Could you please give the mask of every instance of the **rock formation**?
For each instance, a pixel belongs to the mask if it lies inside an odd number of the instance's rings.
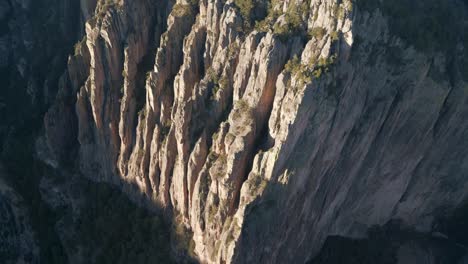
[[[82,17],[86,20],[83,39],[76,44],[74,54],[69,56],[67,71],[62,75],[56,100],[44,118],[45,135],[51,164],[64,164],[71,149],[76,149],[76,168],[90,179],[115,183],[139,204],[152,208],[162,208],[184,232],[180,236],[193,246],[193,254],[201,263],[301,263],[316,257],[329,235],[363,239],[371,227],[384,225],[393,220],[420,233],[442,232],[439,227],[468,199],[468,143],[466,139],[467,92],[466,5],[461,1],[410,1],[290,0],[285,1],[235,0],[122,0],[108,1],[80,1]]]

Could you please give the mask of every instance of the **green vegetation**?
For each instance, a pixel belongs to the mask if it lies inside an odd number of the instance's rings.
[[[81,40],[74,45],[74,55],[76,56],[81,53],[81,50],[86,44],[87,37],[85,35]]]
[[[267,15],[264,19],[260,21],[256,21],[255,25],[255,29],[258,31],[262,32],[266,32],[270,30],[273,25],[281,14],[279,11],[274,9],[275,3],[277,2],[271,2],[268,8]]]
[[[289,60],[285,66],[285,71],[296,77],[300,85],[307,83],[310,83],[313,79],[317,79],[321,77],[322,73],[329,72],[329,67],[334,63],[336,59],[336,55],[333,55],[327,58],[321,58],[317,61],[312,61],[307,64],[302,64],[298,56],[294,56],[291,60]]]
[[[251,21],[251,17],[252,9],[254,8],[254,4],[253,0],[235,0],[234,2],[237,7],[238,7],[243,19],[245,24],[249,26]]]
[[[218,92],[223,89],[228,85],[227,82],[227,77],[223,76],[224,77],[219,78],[217,73],[211,68],[209,68],[206,73],[206,74],[208,78],[209,85],[211,86],[211,94],[210,98],[211,100],[215,100],[215,98]]]
[[[235,110],[237,110],[238,114],[241,115],[245,114],[250,112],[251,110],[249,103],[243,99],[239,99],[235,104]]]
[[[319,12],[317,11],[319,10],[315,11],[313,18],[313,21],[316,21],[318,18]]]
[[[216,72],[213,68],[210,67],[206,72],[207,77],[208,75],[208,79],[211,83],[212,82],[216,84],[220,81],[219,80],[218,76]]]
[[[214,83],[213,90],[212,99],[214,99],[216,95],[219,91],[220,89],[221,91],[221,86],[220,88],[219,82],[215,82],[217,83]]]
[[[258,174],[254,174],[250,176],[250,181],[252,188],[250,191],[252,192],[252,196],[257,190],[263,191],[266,187],[268,183],[268,181],[261,175]]]
[[[236,42],[232,42],[234,43],[229,44],[228,49],[228,59],[235,59],[238,53],[240,48],[238,43]]]
[[[344,4],[336,4],[333,6],[333,10],[332,13],[333,17],[339,19],[344,19],[345,15],[345,9],[343,5]]]
[[[211,204],[210,206],[209,204],[208,211],[208,219],[207,217],[208,222],[213,222],[213,221],[215,218],[217,211],[217,207],[215,205]]]
[[[288,9],[284,14],[284,19],[283,23],[276,23],[282,14],[279,10],[273,8],[275,7],[277,1],[274,1],[269,5],[268,14],[263,20],[256,22],[255,29],[261,32],[266,32],[273,28],[273,33],[278,36],[279,36],[281,40],[286,41],[290,37],[296,35],[303,35],[303,31],[304,23],[303,18],[305,9],[306,11],[309,8],[301,8],[294,4],[290,5]]]
[[[290,37],[295,35],[302,34],[302,32],[301,32],[304,22],[301,16],[300,10],[299,10],[298,6],[294,5],[291,5],[285,14],[285,24],[279,25],[281,24],[275,24],[274,29],[273,28],[274,33],[280,37],[283,41]]]
[[[337,41],[339,38],[339,32],[337,31],[333,31],[330,33],[330,37],[332,41]]]
[[[251,29],[253,24],[260,20],[264,19],[267,14],[267,11],[271,4],[270,1],[252,0],[234,0],[234,4],[239,10],[243,19],[244,23],[244,27],[247,31]]]
[[[113,1],[115,0],[102,0],[101,2],[100,0],[100,5],[97,12],[96,16],[102,19],[105,15],[109,9],[116,6],[116,3]]]
[[[226,173],[227,157],[225,154],[219,154],[221,155],[214,154],[216,155],[216,159],[212,166],[210,170],[210,174],[214,177],[214,179],[218,180],[224,177]]]
[[[123,69],[121,74],[123,78],[128,78],[128,74],[126,70],[124,69],[126,68]]]
[[[222,90],[226,88],[229,84],[229,78],[228,80],[227,76],[223,75],[219,81],[219,88]]]
[[[183,17],[191,14],[192,12],[192,6],[188,4],[184,5],[185,4],[180,4],[178,3],[173,6],[172,12],[171,14],[176,17]]]
[[[145,154],[145,150],[143,149],[139,149],[139,151],[138,149],[136,153],[137,155],[137,159],[140,160],[144,158]]]
[[[218,138],[219,134],[220,136],[219,132],[215,132],[214,134],[213,132],[212,138],[212,142],[215,142]]]
[[[315,27],[311,29],[310,29],[308,33],[309,38],[314,38],[318,40],[322,40],[326,33],[326,29],[322,27]]]
[[[300,61],[297,55],[295,55],[292,59],[287,62],[285,66],[285,70],[290,73],[295,74],[302,70],[302,66]]]
[[[211,100],[215,100],[215,98],[219,91],[220,91],[228,87],[229,83],[229,80],[227,76],[223,75],[222,75],[220,79],[218,75],[212,68],[209,68],[206,73],[206,75],[208,78],[209,85],[211,86],[211,94],[210,98]]]

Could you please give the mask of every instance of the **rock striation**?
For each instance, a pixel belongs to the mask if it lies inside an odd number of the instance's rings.
[[[468,125],[464,120],[468,112],[467,101],[465,32],[461,22],[467,20],[465,3],[450,0],[445,5],[432,1],[416,1],[414,14],[400,14],[403,1],[298,0],[278,1],[205,0],[191,1],[120,0],[98,1],[93,17],[87,11],[84,37],[68,60],[68,67],[55,102],[46,115],[45,128],[49,149],[58,164],[65,150],[74,147],[77,151],[77,165],[82,173],[92,179],[117,184],[135,201],[150,208],[163,207],[184,231],[181,238],[190,241],[194,255],[203,263],[301,263],[316,256],[329,235],[363,238],[370,227],[396,220],[420,232],[431,232],[468,199],[468,143],[465,139]],[[412,23],[425,20],[427,16],[434,17],[434,29],[420,29]],[[430,14],[433,8],[453,15],[455,21]],[[446,34],[446,27],[459,29],[460,35]],[[81,0],[84,9],[89,3]]]

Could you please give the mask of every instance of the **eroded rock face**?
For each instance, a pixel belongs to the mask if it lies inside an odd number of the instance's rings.
[[[64,135],[77,134],[78,161],[81,172],[93,179],[117,183],[135,200],[150,207],[160,206],[172,213],[176,222],[187,230],[194,242],[194,254],[204,263],[300,263],[315,256],[329,235],[363,237],[370,226],[384,224],[393,219],[422,232],[434,231],[437,222],[462,204],[468,196],[466,122],[466,86],[463,37],[454,39],[449,47],[423,48],[419,39],[413,40],[409,34],[398,34],[399,25],[394,18],[396,11],[386,4],[330,0],[322,1],[272,1],[269,15],[262,15],[261,8],[254,4],[250,23],[246,20],[245,11],[237,7],[235,1],[184,1],[121,0],[109,5],[98,1],[96,14],[86,22],[86,37],[76,47],[76,54],[70,57],[66,83],[75,97],[76,127],[62,122],[63,130],[47,130]],[[57,107],[50,110],[48,116],[57,116]],[[54,149],[53,137],[49,137],[49,145]],[[468,18],[462,11],[458,19]],[[421,35],[426,41],[431,35]]]

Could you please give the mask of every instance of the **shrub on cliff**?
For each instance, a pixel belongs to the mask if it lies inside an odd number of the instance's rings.
[[[281,23],[276,23],[272,31],[277,35],[283,40],[285,40],[292,36],[299,35],[303,35],[303,27],[304,23],[298,6],[292,4],[284,15],[284,21]]]
[[[316,38],[318,40],[322,40],[326,33],[326,29],[322,27],[313,27],[315,28],[310,29],[308,33],[309,38]]]
[[[244,23],[244,27],[249,30],[252,28],[252,24],[257,21],[264,19],[267,14],[268,7],[270,6],[270,1],[250,0],[234,0],[234,4],[239,10],[243,19]]]

